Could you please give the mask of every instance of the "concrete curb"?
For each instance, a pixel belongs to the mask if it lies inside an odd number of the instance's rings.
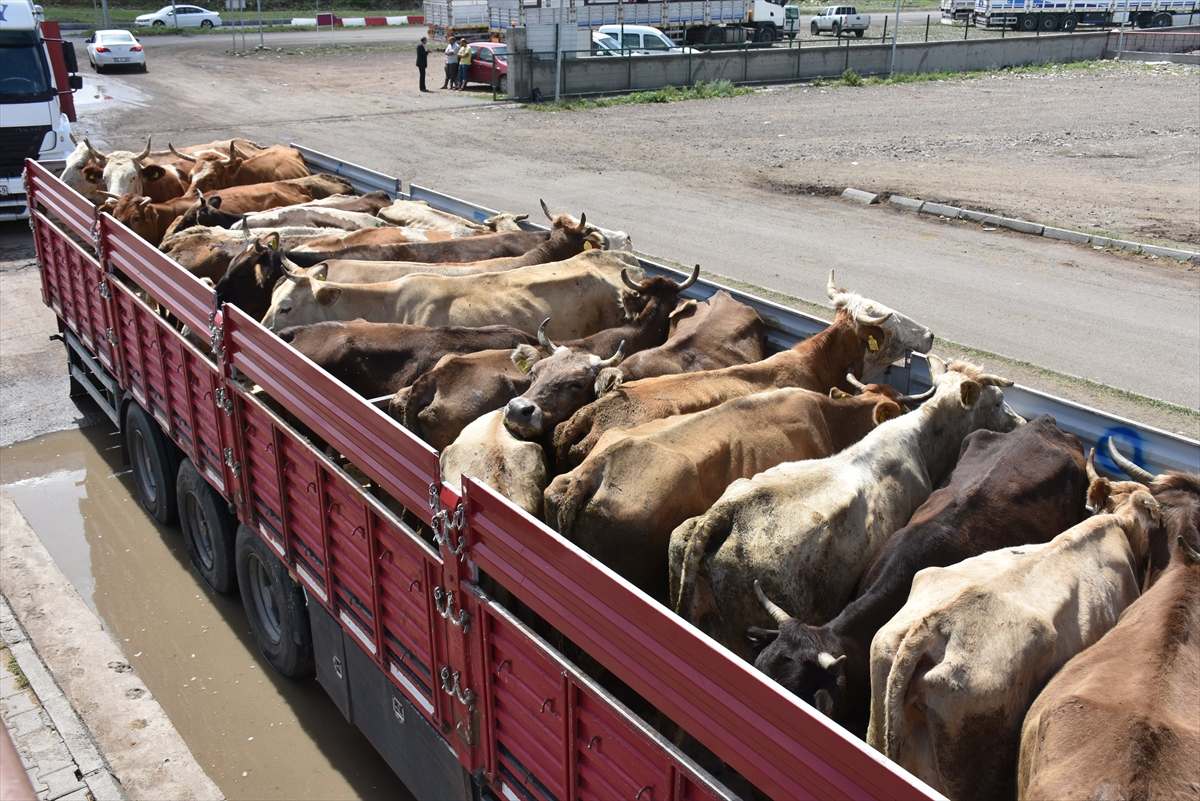
[[[1110,248],[1133,253],[1142,253],[1156,257],[1173,259],[1200,265],[1200,253],[1191,251],[1089,234],[1035,223],[1015,218],[1007,218],[984,212],[950,206],[896,195],[886,198],[886,204],[900,209],[954,219],[959,218],[991,227],[1001,227],[1027,234],[1080,244],[1089,244],[1098,249]],[[861,190],[846,188],[841,197],[861,201],[862,197],[879,197]]]
[[[13,617],[4,617],[3,637],[21,640],[10,647],[47,713],[67,743],[93,743],[94,753],[81,751],[79,770],[98,776],[94,798],[164,798],[215,801],[224,797],[214,782],[206,775],[156,699],[128,663],[121,650],[59,568],[8,494],[0,490],[0,528],[4,533],[4,547],[0,555],[0,589]],[[116,778],[110,787],[103,787],[99,773],[105,764]]]

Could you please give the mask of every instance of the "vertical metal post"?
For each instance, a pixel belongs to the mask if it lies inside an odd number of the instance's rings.
[[[898,37],[900,6],[901,0],[896,0],[895,15],[895,23],[893,32],[893,36],[891,56],[891,61],[889,71],[889,77],[894,77],[895,71],[896,56]]]
[[[802,44],[798,37],[796,40],[796,80],[800,80],[801,74],[801,54]]]
[[[887,33],[889,21],[888,17],[884,16],[884,21],[883,32],[881,38],[881,43],[887,42]]]
[[[927,44],[930,29],[931,15],[927,15],[927,22],[925,32],[925,41]],[[965,25],[969,25],[969,20],[965,20],[964,23]]]
[[[965,41],[968,37],[969,29],[969,25],[965,24],[964,27],[964,39]]]
[[[260,41],[259,50],[266,50],[265,45],[263,29],[263,21],[261,7],[261,0],[257,0],[258,21],[259,25]]]
[[[560,103],[561,81],[562,57],[562,53],[560,35],[561,23],[556,23],[556,60],[555,103]]]
[[[175,2],[172,0],[172,17],[174,22],[175,32],[179,34],[179,29],[177,11]]]

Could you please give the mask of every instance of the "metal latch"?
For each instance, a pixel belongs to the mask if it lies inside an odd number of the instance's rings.
[[[454,625],[463,628],[464,632],[468,631],[472,616],[463,609],[459,609],[456,615],[453,608],[454,590],[445,591],[440,587],[435,587],[433,594],[435,606],[440,616],[449,621]],[[445,605],[441,604],[444,597]]]
[[[106,329],[106,336],[107,340],[111,346],[116,347],[118,343],[117,338],[115,332],[113,328],[110,327]]]
[[[241,462],[235,462],[233,456],[233,451],[231,447],[225,447],[223,450],[224,464],[230,468],[231,468],[233,477],[236,478],[240,476],[241,468]]]
[[[98,285],[98,291],[101,297],[106,301],[111,300],[111,291],[106,280],[101,280]]]
[[[464,692],[459,688],[460,672],[455,670],[452,675],[449,666],[444,666],[439,673],[442,683],[442,688],[445,693],[455,698],[467,708],[469,712],[473,712],[475,708],[475,695],[469,687]]]
[[[214,393],[217,407],[224,410],[227,417],[231,417],[233,413],[233,404],[232,397],[226,393],[224,387],[217,387]]]

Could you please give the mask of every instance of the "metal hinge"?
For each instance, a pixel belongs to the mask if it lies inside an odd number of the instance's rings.
[[[460,534],[455,541],[453,534],[464,531],[466,526],[465,515],[465,506],[461,503],[457,504],[452,513],[441,507],[438,489],[438,484],[432,482],[429,486],[429,502],[432,512],[431,525],[435,542],[440,546],[444,545],[449,549],[450,553],[458,557],[460,562],[466,560],[466,539],[465,534]]]
[[[111,291],[106,280],[101,280],[98,286],[98,291],[101,297],[107,301],[112,299]]]
[[[227,417],[232,417],[233,411],[233,404],[232,397],[226,393],[224,387],[217,387],[214,393],[215,398],[218,408],[223,409]]]
[[[464,691],[460,690],[459,684],[460,672],[455,670],[452,675],[449,666],[444,666],[439,673],[442,683],[442,688],[445,693],[455,698],[467,708],[469,712],[473,712],[475,708],[475,695],[469,687]]]
[[[445,591],[440,587],[435,587],[433,594],[435,606],[440,616],[449,621],[454,625],[463,628],[464,633],[468,630],[471,622],[471,615],[461,608],[455,613],[453,607],[454,590]],[[444,597],[445,605],[441,604]]]
[[[233,456],[233,451],[231,447],[225,447],[223,450],[224,464],[230,468],[231,468],[233,477],[236,478],[240,476],[241,468],[241,462],[235,462]]]
[[[116,347],[118,343],[117,338],[115,332],[113,328],[110,327],[106,329],[106,336],[107,340],[111,346]]]

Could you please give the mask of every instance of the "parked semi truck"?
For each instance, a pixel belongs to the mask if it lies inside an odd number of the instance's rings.
[[[661,30],[679,45],[715,45],[751,41],[770,44],[787,36],[794,37],[798,29],[799,7],[787,5],[786,0],[691,0],[644,3],[630,2],[588,2],[574,3],[558,0],[531,5],[520,0],[488,0],[491,31],[499,34],[516,25],[530,29],[527,40],[532,48],[543,31],[561,36],[564,29],[579,30],[585,45],[576,49],[587,50],[590,31],[605,25],[647,25]]]
[[[441,481],[437,453],[236,307],[216,307],[213,291],[31,160],[26,166],[44,300],[58,316],[73,392],[89,394],[120,429],[140,503],[162,523],[179,517],[199,572],[217,590],[239,587],[254,638],[271,665],[290,677],[312,671],[348,720],[358,726],[418,798],[544,801],[584,798],[723,799],[737,795],[538,635],[484,586],[483,577],[541,618],[641,700],[686,731],[744,781],[775,798],[939,798],[937,794],[487,487],[464,476],[460,493]],[[1200,443],[1016,386],[1005,389],[1005,399],[1021,415],[1051,414],[1089,447],[1111,436],[1149,470],[1195,469]],[[363,191],[380,190],[481,221],[494,211],[426,189],[323,154],[298,147],[313,171],[337,172]],[[768,320],[770,349],[781,350],[827,326],[822,320],[731,290]],[[885,378],[909,395],[930,386],[928,366],[920,356],[891,366]],[[698,280],[684,296],[705,298],[722,287]],[[676,275],[660,264],[641,262],[649,274]],[[194,333],[185,339],[165,313]]]
[[[1073,31],[1079,26],[1108,26],[1125,24],[1141,28],[1160,28],[1173,26],[1178,18],[1178,24],[1192,24],[1197,21],[1197,0],[1068,0],[1064,3],[1053,0],[975,0],[972,18],[976,26],[987,28],[1005,28],[1023,31]],[[955,4],[962,0],[942,0],[943,20],[948,12],[948,5]],[[957,16],[957,5],[949,11]]]
[[[26,0],[3,0],[0,16],[0,221],[28,218],[29,214],[22,176],[25,159],[30,158],[43,162],[51,170],[60,171],[73,147],[70,124],[75,118],[71,92],[82,87],[73,44],[61,40],[57,22],[43,20],[41,7]]]

